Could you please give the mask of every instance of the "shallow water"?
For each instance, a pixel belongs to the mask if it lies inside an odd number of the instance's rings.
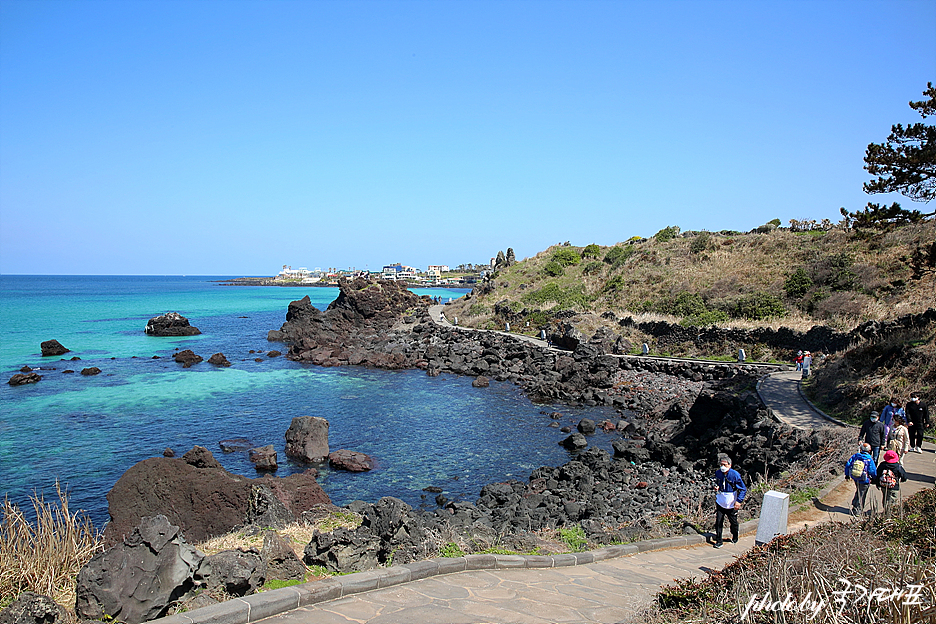
[[[280,477],[308,467],[286,461],[284,434],[294,416],[322,416],[330,422],[330,447],[361,451],[374,457],[378,468],[368,473],[347,473],[320,466],[320,483],[336,504],[395,495],[413,505],[434,505],[434,494],[427,497],[422,488],[440,486],[447,498],[474,500],[484,484],[511,478],[524,479],[539,465],[559,465],[571,457],[558,443],[564,437],[544,412],[562,411],[561,424],[573,424],[586,415],[598,420],[615,414],[611,409],[534,405],[513,384],[493,382],[486,390],[471,387],[471,378],[446,375],[431,378],[421,371],[386,371],[356,367],[322,368],[264,355],[271,349],[285,350],[282,344],[266,342],[267,331],[281,327],[288,303],[308,294],[321,310],[339,293],[336,288],[225,287],[206,277],[100,277],[0,276],[0,365],[6,381],[24,365],[41,368],[42,382],[20,387],[0,386],[0,484],[10,500],[24,506],[33,490],[51,495],[56,478],[68,487],[72,507],[86,510],[98,526],[107,519],[105,494],[127,468],[170,447],[180,454],[197,444],[209,448],[229,471],[250,476],[256,474],[245,452],[221,453],[218,441],[246,437],[255,447],[273,443],[280,459]],[[182,313],[204,334],[183,338],[147,337],[143,332],[147,319],[170,310]],[[205,362],[184,370],[169,357],[176,348],[188,348],[205,358],[222,351],[233,366],[219,369]],[[73,351],[61,358],[41,358],[39,343],[53,337]],[[459,297],[464,291],[419,289],[419,294]],[[91,365],[103,369],[100,375],[85,378],[78,371]],[[598,433],[590,442],[609,449],[611,437]]]

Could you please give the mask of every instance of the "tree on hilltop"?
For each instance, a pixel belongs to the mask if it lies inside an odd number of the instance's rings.
[[[864,191],[869,194],[898,192],[914,201],[927,203],[936,196],[936,126],[921,122],[905,126],[901,124],[894,124],[885,144],[868,144],[865,156],[865,169],[876,178],[863,184]],[[903,210],[897,202],[889,206],[869,202],[865,210],[850,213],[842,207],[841,214],[856,226],[880,228],[917,222],[936,215],[936,211],[925,213],[918,210]],[[909,103],[910,107],[919,112],[923,119],[936,114],[936,89],[930,81],[923,93],[928,99]]]

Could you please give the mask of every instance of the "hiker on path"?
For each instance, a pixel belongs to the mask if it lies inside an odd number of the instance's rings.
[[[739,473],[733,469],[731,459],[723,455],[719,460],[720,467],[715,476],[716,498],[716,521],[715,526],[716,540],[714,547],[720,549],[723,545],[723,528],[725,515],[728,517],[733,544],[738,542],[739,525],[737,515],[747,493],[747,489]]]
[[[812,361],[812,356],[810,351],[805,351],[803,356],[802,365],[802,377],[805,378],[809,377]]]
[[[884,424],[880,422],[878,412],[872,411],[870,417],[862,425],[858,436],[859,442],[864,442],[869,445],[871,454],[875,463],[878,461],[880,449],[884,446],[886,440]]]
[[[881,412],[881,420],[885,427],[885,438],[889,435],[892,425],[893,418],[898,415],[903,416],[904,414],[904,410],[901,406],[900,402],[897,397],[891,397],[889,403],[885,406]]]
[[[910,439],[911,452],[922,453],[923,434],[925,429],[929,427],[930,423],[928,406],[920,400],[918,393],[914,392],[910,394],[910,402],[908,402],[906,410],[907,423]]]
[[[803,367],[803,359],[804,355],[802,350],[799,350],[796,357],[794,361],[796,366],[796,371],[802,371]]]
[[[874,461],[870,453],[872,448],[866,443],[861,443],[858,451],[850,457],[845,466],[845,478],[853,480],[856,486],[856,491],[852,503],[851,510],[853,515],[863,514],[867,494],[871,481],[877,474]]]
[[[887,449],[896,452],[899,458],[901,465],[903,465],[904,457],[910,449],[910,438],[908,430],[904,423],[904,419],[899,416],[895,416],[893,421],[894,427],[890,432]]]
[[[904,468],[899,462],[898,454],[893,451],[884,452],[883,461],[876,467],[877,475],[872,481],[882,492],[882,502],[883,508],[886,513],[891,503],[895,493],[899,492],[900,482],[906,482],[907,478]]]

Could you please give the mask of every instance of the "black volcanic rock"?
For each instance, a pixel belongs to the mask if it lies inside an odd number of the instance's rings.
[[[146,334],[154,336],[186,336],[199,335],[201,332],[196,327],[192,326],[187,318],[176,312],[167,312],[166,314],[151,318],[147,323],[145,330]]]
[[[70,351],[55,339],[42,342],[40,346],[43,357],[62,355]]]

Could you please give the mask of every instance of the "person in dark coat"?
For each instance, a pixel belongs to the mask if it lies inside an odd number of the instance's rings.
[[[878,461],[880,449],[885,445],[886,438],[884,424],[880,422],[878,412],[873,411],[868,419],[863,423],[859,433],[859,442],[867,443],[871,448],[871,455],[876,464]]]
[[[905,408],[905,412],[910,439],[911,452],[922,453],[922,447],[924,431],[930,424],[929,414],[927,405],[921,401],[918,393],[914,392],[910,394],[910,400]]]
[[[899,462],[899,457],[897,453],[889,450],[884,453],[883,460],[876,468],[876,475],[872,481],[882,492],[882,502],[885,513],[893,501],[895,494],[899,492],[900,482],[906,482],[907,478],[904,468]]]

